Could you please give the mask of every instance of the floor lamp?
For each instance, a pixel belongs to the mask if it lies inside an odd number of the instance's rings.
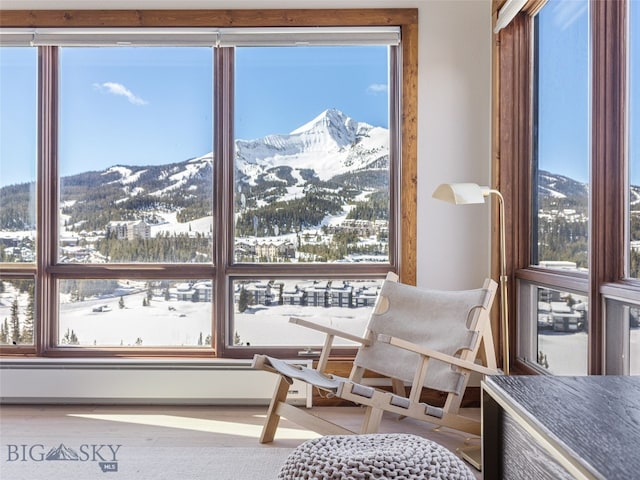
[[[503,368],[504,374],[509,375],[509,332],[508,309],[506,265],[505,216],[504,199],[502,195],[498,190],[472,183],[449,183],[442,184],[432,193],[434,198],[458,205],[485,203],[485,198],[494,195],[498,197],[499,203],[500,239],[500,253],[501,257],[500,272],[500,283],[501,319],[503,355]]]

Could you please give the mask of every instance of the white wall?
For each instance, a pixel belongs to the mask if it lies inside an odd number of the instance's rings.
[[[419,285],[440,288],[467,288],[479,286],[489,271],[489,205],[455,206],[433,200],[430,195],[439,183],[469,181],[487,185],[490,181],[491,127],[491,0],[304,0],[183,0],[63,0],[2,0],[2,9],[85,9],[89,8],[106,9],[199,8],[215,9],[240,8],[344,8],[417,7],[419,11],[419,45],[418,204],[418,237],[417,272]]]
[[[491,5],[489,1],[441,1],[427,3],[420,11],[419,99],[418,242],[418,284],[443,288],[462,288],[477,287],[489,273],[490,263],[489,205],[456,206],[432,199],[431,194],[440,183],[469,181],[489,186],[491,161]]]

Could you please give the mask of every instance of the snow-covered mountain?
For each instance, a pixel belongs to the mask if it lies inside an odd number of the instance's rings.
[[[581,182],[565,176],[548,172],[541,169],[538,173],[538,193],[540,197],[544,198],[548,197],[558,199],[575,198],[582,198],[586,201],[588,194],[588,184]]]
[[[366,123],[356,121],[338,110],[330,109],[323,112],[311,121],[287,134],[279,135],[271,135],[253,140],[236,140],[236,168],[244,175],[251,184],[255,184],[258,177],[274,167],[281,166],[291,167],[296,170],[312,169],[320,180],[327,180],[336,175],[364,169],[388,167],[389,135],[386,128],[372,126]]]
[[[338,110],[329,109],[288,134],[272,135],[257,139],[236,141],[235,186],[237,201],[235,207],[241,217],[238,223],[253,231],[264,222],[271,229],[274,218],[267,219],[267,211],[276,203],[280,212],[297,211],[296,218],[280,222],[280,232],[284,223],[291,229],[295,221],[298,228],[319,225],[325,217],[346,212],[357,202],[365,201],[374,192],[388,188],[389,134],[387,129],[356,121]],[[119,164],[100,171],[89,171],[60,179],[62,231],[77,232],[103,231],[111,221],[144,220],[152,226],[152,232],[164,231],[153,226],[168,225],[168,233],[199,231],[208,234],[212,231],[212,212],[214,154],[209,152],[196,158],[169,164],[136,166]],[[33,229],[33,220],[28,218],[29,184],[0,188],[3,209],[0,213],[0,231],[14,231]],[[258,228],[263,234],[266,228]]]
[[[542,204],[570,203],[572,206],[582,210],[586,215],[588,208],[589,184],[578,181],[563,175],[551,173],[547,171],[541,170],[538,173],[538,192],[539,198]],[[632,210],[640,210],[640,186],[636,185],[630,185],[630,204]]]
[[[281,166],[288,172],[312,171],[319,180],[327,180],[338,175],[368,169],[388,169],[389,135],[387,129],[356,121],[336,109],[330,109],[323,112],[311,121],[287,134],[271,135],[251,140],[236,140],[236,173],[251,185],[257,185],[266,174],[278,181],[278,175],[273,173]],[[104,185],[121,184],[124,196],[121,200],[143,193],[159,197],[169,192],[185,188],[192,191],[196,189],[193,180],[208,174],[213,162],[213,152],[181,163],[151,167],[130,167],[118,165],[107,169],[101,173],[107,180]]]

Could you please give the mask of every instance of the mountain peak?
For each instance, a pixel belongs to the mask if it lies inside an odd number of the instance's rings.
[[[333,140],[339,149],[352,145],[361,129],[364,130],[372,128],[364,123],[359,123],[339,110],[332,108],[324,111],[309,122],[296,129],[289,134],[292,136],[324,136]]]
[[[295,135],[333,125],[334,126],[345,125],[354,122],[352,119],[337,109],[331,108],[324,111],[310,121],[294,130],[289,134]]]
[[[358,122],[336,108],[330,108],[322,112],[310,121],[294,130],[290,134],[272,135],[249,141],[236,139],[236,152],[238,169],[248,176],[254,178],[260,172],[271,167],[284,165],[299,169],[312,169],[320,179],[326,179],[338,174],[361,168],[385,156],[388,151],[389,131],[381,127],[374,127],[364,122]]]

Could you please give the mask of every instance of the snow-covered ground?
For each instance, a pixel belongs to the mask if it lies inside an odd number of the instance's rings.
[[[208,216],[202,217],[191,221],[182,223],[178,222],[176,218],[178,212],[154,212],[159,216],[164,218],[165,222],[157,225],[151,225],[151,237],[155,237],[159,234],[170,234],[199,233],[205,235],[212,235],[213,227],[213,216]]]
[[[134,293],[122,296],[126,308],[119,308],[119,296],[75,302],[65,302],[60,305],[60,339],[69,330],[74,332],[81,346],[116,346],[133,347],[140,338],[142,347],[182,346],[189,347],[198,346],[201,334],[203,342],[212,334],[212,303],[168,300],[160,296],[153,297],[150,306],[142,306],[147,293],[141,289]],[[289,323],[289,317],[295,316],[359,335],[363,333],[371,311],[370,307],[353,308],[282,305],[262,306],[251,306],[243,313],[236,312],[230,330],[242,345],[258,346],[320,346],[324,340],[323,334]],[[548,331],[538,334],[538,350],[545,355],[551,373],[562,375],[584,375],[587,371],[587,332],[564,333]],[[640,374],[640,328],[632,328],[630,332],[630,374]],[[0,322],[11,318],[11,306],[16,295],[9,282],[5,282],[5,292],[0,295]],[[18,295],[21,322],[28,300],[26,294]],[[354,345],[348,341],[336,338],[334,344],[339,346]],[[108,305],[108,311],[94,312],[93,308]]]
[[[154,297],[149,307],[141,306],[146,293],[142,292],[124,297],[125,309],[118,308],[119,298],[94,300],[61,305],[60,320],[61,336],[69,329],[74,331],[81,345],[116,346],[135,346],[137,338],[142,339],[142,346],[197,346],[201,332],[204,340],[211,332],[211,303],[165,300],[161,297]],[[289,317],[295,316],[359,335],[363,333],[372,308],[319,307],[284,305],[268,306],[254,306],[241,313],[236,312],[230,330],[242,345],[259,346],[320,346],[324,340],[323,334],[289,323]],[[546,356],[550,372],[559,375],[585,375],[587,371],[587,336],[585,332],[567,333],[545,332],[538,335],[538,349]],[[631,374],[640,374],[640,329],[635,328],[630,331]],[[93,307],[106,304],[112,307],[110,311],[98,313],[92,311]],[[348,341],[336,338],[334,345],[341,346],[354,345]]]
[[[538,334],[538,351],[545,355],[548,363],[548,369],[551,373],[559,375],[586,375],[588,370],[587,362],[588,362],[587,350],[588,346],[588,337],[586,332],[564,333],[545,331]]]
[[[364,307],[356,308],[295,306],[291,305],[266,306],[249,308],[244,312],[235,314],[234,332],[238,333],[241,343],[253,345],[274,346],[289,346],[293,345],[312,346],[322,345],[324,341],[324,334],[293,324],[289,324],[289,318],[293,316],[361,336],[364,332],[372,307]],[[354,343],[343,339],[336,338],[333,345],[354,345]]]
[[[211,303],[170,300],[166,301],[161,297],[155,297],[148,308],[142,305],[146,292],[123,296],[125,309],[119,308],[119,297],[63,304],[60,309],[60,331],[62,336],[68,330],[75,332],[80,344],[86,346],[135,346],[139,337],[142,341],[141,346],[197,346],[201,332],[204,340],[211,332]],[[289,323],[289,316],[295,316],[327,325],[359,335],[363,333],[371,308],[358,308],[320,307],[275,305],[250,307],[243,313],[236,313],[231,332],[238,335],[240,344],[253,346],[322,345],[324,338],[322,334]],[[93,309],[106,304],[110,310],[103,312],[94,312]],[[335,345],[349,345],[347,341],[336,339]]]
[[[544,354],[549,365],[548,370],[552,373],[558,375],[586,375],[588,370],[587,361],[588,337],[586,332],[567,333],[553,332],[541,332],[538,336],[538,351]],[[630,328],[630,374],[635,375],[640,374],[640,328]]]
[[[60,306],[60,339],[68,330],[74,332],[81,346],[135,346],[139,338],[143,347],[166,346],[197,346],[201,334],[204,341],[211,332],[211,303],[196,303],[188,301],[165,301],[163,297],[154,297],[148,306],[143,306],[143,301],[146,297],[146,292],[122,296],[125,308],[119,308],[120,297],[96,299],[81,302],[65,303]],[[93,309],[104,305],[109,306],[109,311],[94,312]]]

